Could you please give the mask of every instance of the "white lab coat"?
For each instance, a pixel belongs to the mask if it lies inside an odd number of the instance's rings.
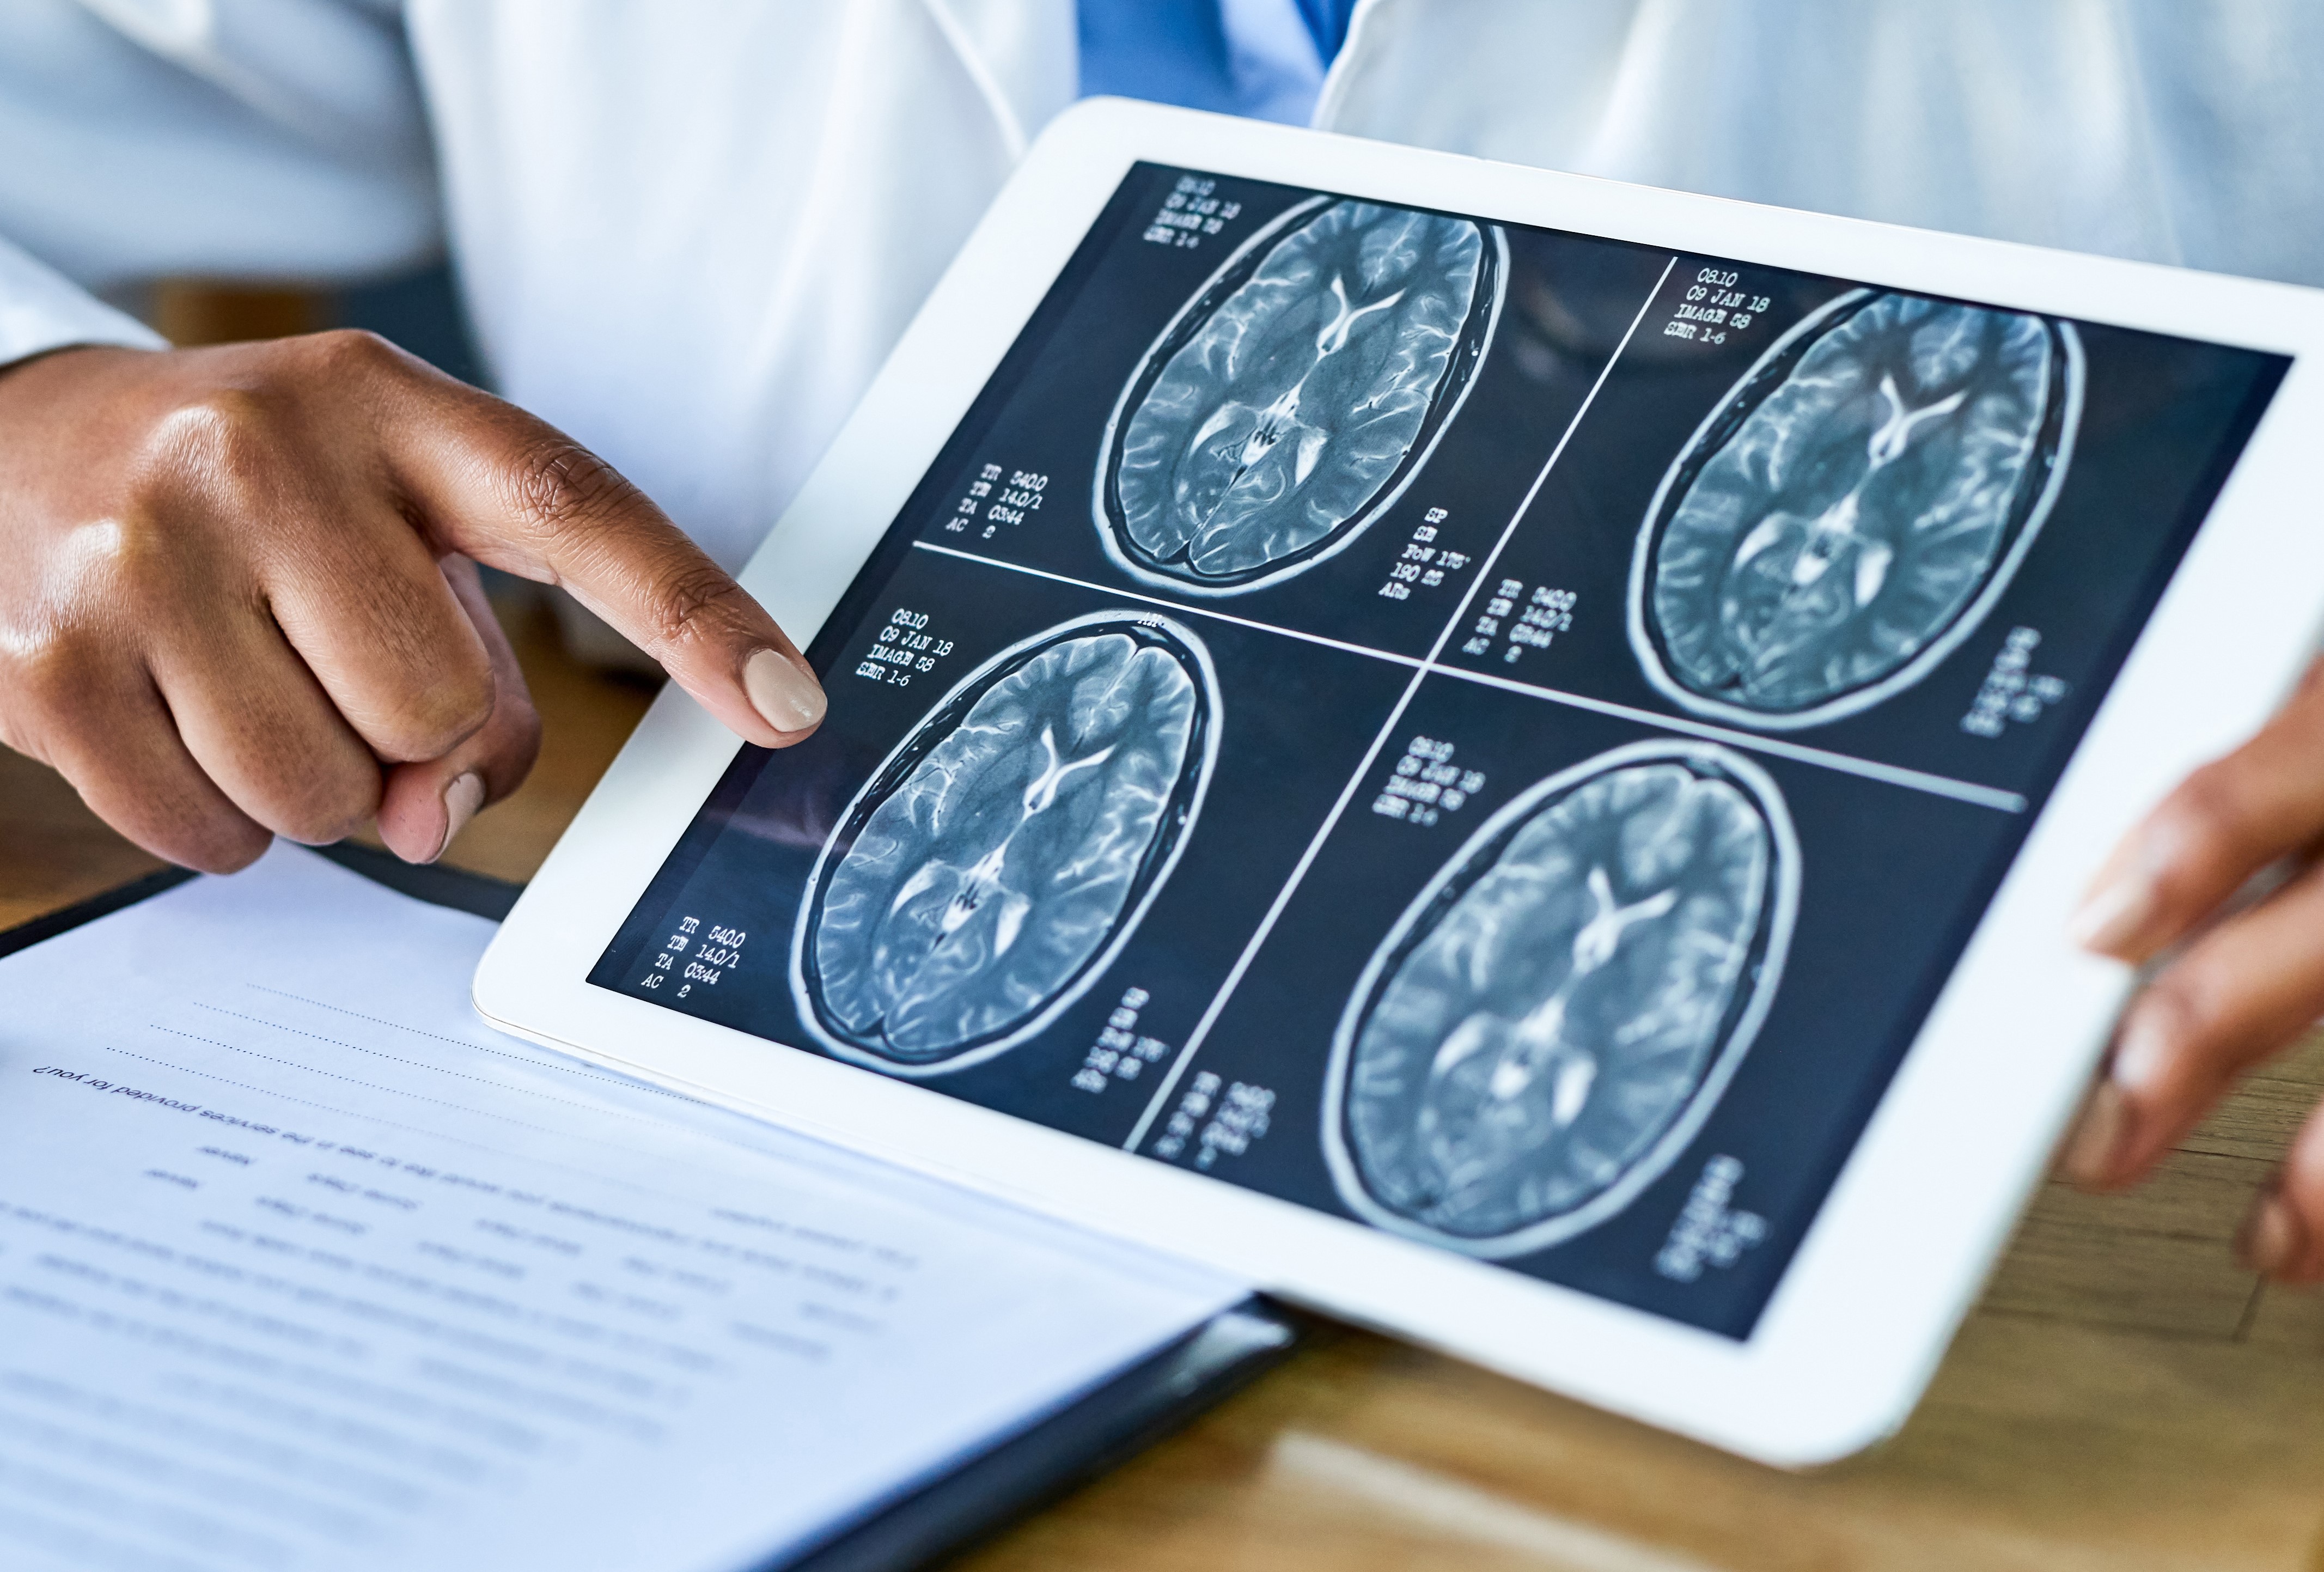
[[[1073,0],[10,0],[0,7],[0,361],[66,342],[148,340],[78,286],[116,287],[163,273],[341,280],[409,266],[448,236],[485,356],[503,391],[591,445],[643,485],[724,561],[738,562],[781,510],[1029,137],[1074,96]],[[2324,278],[2324,9],[2291,0],[2197,7],[2174,0],[1364,0],[1316,112],[1328,128],[1685,189],[2302,282]]]
[[[2324,6],[2307,0],[1375,0],[1362,8],[1317,114],[1330,128],[1652,185],[2296,282],[2324,283]]]
[[[0,6],[0,148],[42,152],[0,162],[0,363],[65,341],[152,341],[23,253],[34,252],[77,283],[107,288],[164,273],[327,280],[388,272],[425,258],[448,230],[481,346],[502,391],[606,456],[731,567],[747,554],[811,467],[930,285],[1039,127],[1074,96],[1074,0],[410,0],[401,28],[392,0],[9,0]],[[286,20],[305,26],[303,50],[282,46]]]

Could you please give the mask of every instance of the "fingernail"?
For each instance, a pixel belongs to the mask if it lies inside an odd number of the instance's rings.
[[[2089,893],[2067,926],[2070,939],[2080,948],[2102,954],[2120,951],[2144,929],[2158,899],[2154,881],[2142,871],[2129,870],[2117,874]]]
[[[2171,1054],[2172,1036],[2165,1016],[2172,1014],[2167,998],[2158,989],[2143,997],[2119,1030],[2107,1075],[2111,1082],[2131,1092],[2144,1095],[2156,1093],[2166,1071]]]
[[[427,860],[431,863],[438,858],[483,806],[485,795],[485,787],[479,774],[470,771],[456,777],[445,790],[443,800],[446,812],[446,827],[443,837],[436,850]]]
[[[2128,1121],[2126,1099],[2109,1079],[2101,1079],[2094,1087],[2059,1164],[2061,1174],[2077,1186],[2094,1188],[2105,1183],[2114,1170],[2116,1160]]]
[[[2292,1265],[2302,1244],[2302,1229],[2276,1189],[2270,1188],[2258,1194],[2239,1231],[2236,1242],[2236,1255],[2248,1269],[2266,1276],[2274,1276]]]
[[[751,701],[763,718],[779,731],[794,732],[815,726],[825,716],[827,701],[822,688],[804,668],[774,650],[761,650],[750,657],[743,669],[744,685]]]

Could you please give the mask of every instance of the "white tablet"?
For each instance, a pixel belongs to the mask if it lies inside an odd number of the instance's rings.
[[[476,982],[481,1010],[512,1031],[1240,1274],[1281,1295],[1765,1459],[1806,1465],[1865,1446],[1909,1411],[2084,1087],[2128,979],[2061,938],[2080,886],[2116,836],[2187,769],[2258,725],[2297,672],[2324,607],[2324,537],[2310,519],[2324,298],[2306,291],[1741,205],[1158,108],[1096,102],[1051,127],[952,268],[744,581],[810,649],[832,698],[823,729],[781,754],[738,744],[678,692],[666,691],[501,932]]]

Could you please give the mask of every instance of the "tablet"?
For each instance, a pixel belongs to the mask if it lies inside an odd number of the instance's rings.
[[[1877,1439],[1909,1411],[2083,1091],[2130,978],[2062,939],[2078,892],[2113,840],[2189,767],[2259,725],[2295,677],[2324,609],[2324,536],[2308,525],[2322,297],[2301,291],[1748,206],[1149,106],[1101,101],[1073,110],[1038,141],[743,578],[809,650],[832,697],[822,730],[780,754],[742,746],[678,692],[666,691],[504,926],[476,981],[483,1013],[519,1033],[1244,1276],[1270,1291],[1763,1459],[1810,1465]]]

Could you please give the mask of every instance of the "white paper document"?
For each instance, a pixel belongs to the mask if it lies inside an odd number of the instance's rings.
[[[1243,1297],[1243,1286],[552,1055],[479,1024],[466,990],[492,925],[387,892],[303,850],[281,846],[244,875],[197,881],[0,961],[0,1567],[171,1572],[390,1567],[732,1572],[820,1539],[1060,1405]]]

